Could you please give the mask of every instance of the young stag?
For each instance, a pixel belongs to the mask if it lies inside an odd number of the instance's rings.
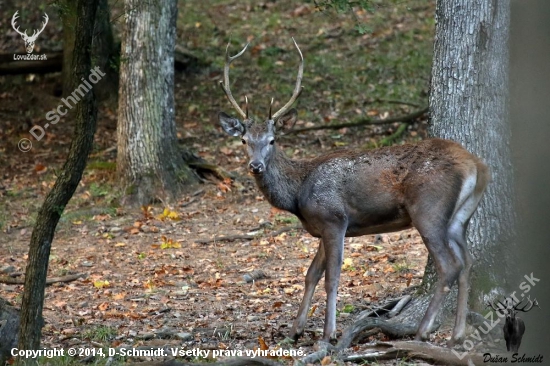
[[[487,305],[497,312],[505,316],[505,323],[503,327],[504,338],[506,342],[507,350],[509,352],[517,353],[521,344],[522,338],[525,331],[525,325],[523,320],[517,316],[517,312],[528,312],[535,306],[540,307],[537,300],[535,298],[532,302],[529,296],[527,298],[527,303],[521,309],[520,306],[523,302],[524,298],[515,305],[513,299],[509,298],[505,300],[505,302],[498,301],[498,306],[489,301]]]
[[[272,114],[270,105],[268,116],[264,123],[255,123],[248,115],[248,104],[244,113],[230,92],[229,71],[231,62],[243,54],[248,46],[231,58],[227,48],[223,79],[220,83],[229,101],[243,119],[234,118],[223,112],[219,112],[219,121],[227,134],[241,138],[247,149],[250,159],[248,167],[262,193],[273,206],[291,212],[299,218],[304,228],[313,236],[320,238],[319,248],[307,272],[305,283],[305,293],[289,335],[296,340],[303,332],[314,289],[324,272],[327,297],[323,340],[328,341],[335,337],[337,291],[343,258],[344,237],[350,237],[402,230],[413,226],[419,231],[428,250],[434,260],[438,276],[435,292],[416,334],[418,341],[427,339],[441,305],[454,282],[458,279],[458,306],[452,341],[459,341],[464,338],[468,296],[469,276],[472,260],[467,248],[466,231],[470,218],[476,209],[489,179],[488,169],[480,160],[455,142],[441,139],[430,139],[417,143],[363,151],[347,150],[331,152],[312,159],[292,160],[276,148],[276,127],[292,125],[296,118],[296,110],[290,108],[300,94],[303,71],[303,57],[298,45],[294,42],[300,56],[298,76],[292,97],[280,110]]]

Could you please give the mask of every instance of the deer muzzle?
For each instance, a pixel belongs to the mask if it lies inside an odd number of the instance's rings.
[[[265,166],[262,162],[258,161],[254,160],[256,161],[251,161],[249,164],[249,169],[252,174],[260,174],[264,172],[265,170]]]

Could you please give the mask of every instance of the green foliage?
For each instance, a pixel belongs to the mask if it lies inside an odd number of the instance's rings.
[[[106,326],[97,326],[88,330],[83,334],[83,338],[98,342],[104,342],[112,340],[117,334],[117,330],[114,328]]]
[[[356,8],[360,8],[369,11],[373,11],[372,0],[358,0],[354,1],[346,0],[311,0],[307,2],[313,2],[318,9],[322,11],[334,10],[340,13],[351,12]]]

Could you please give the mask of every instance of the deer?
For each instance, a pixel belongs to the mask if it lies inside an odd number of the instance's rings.
[[[48,15],[44,12],[44,20],[42,23],[42,29],[38,30],[34,30],[33,34],[30,37],[27,33],[27,30],[24,32],[19,31],[19,26],[16,27],[16,20],[19,16],[18,15],[18,11],[16,11],[11,20],[11,24],[14,30],[19,34],[20,34],[25,43],[26,52],[30,54],[34,49],[34,45],[37,38],[42,32],[45,28],[47,24],[49,19]]]
[[[521,309],[519,305],[523,304],[524,298],[516,304],[514,306],[514,300],[510,298],[506,299],[504,304],[498,300],[498,305],[495,305],[494,302],[488,302],[487,306],[492,308],[495,311],[505,316],[505,323],[503,327],[504,338],[505,338],[507,350],[509,352],[517,353],[521,344],[522,338],[525,331],[525,325],[523,320],[517,316],[517,312],[528,312],[535,306],[540,308],[537,299],[531,300],[529,295],[527,298],[527,302]]]
[[[296,41],[292,38],[300,58],[297,80],[290,100],[276,112],[272,114],[273,98],[265,122],[256,123],[249,113],[247,96],[245,113],[232,96],[229,79],[230,64],[247,50],[248,44],[234,56],[229,56],[229,43],[226,49],[223,79],[219,82],[228,100],[240,117],[233,117],[222,111],[217,115],[222,128],[228,135],[241,138],[249,156],[248,171],[254,178],[258,188],[271,205],[294,214],[308,233],[320,240],[318,249],[306,273],[303,298],[288,336],[297,341],[304,331],[313,294],[320,279],[325,275],[326,306],[322,341],[329,342],[336,338],[336,316],[337,294],[343,259],[344,238],[398,231],[413,227],[418,230],[429,253],[433,257],[438,278],[434,294],[418,327],[415,339],[427,341],[439,310],[454,282],[458,281],[458,306],[450,346],[464,339],[469,285],[469,276],[473,260],[467,248],[466,231],[471,217],[477,208],[490,177],[488,168],[481,160],[453,141],[434,138],[415,143],[365,150],[336,150],[310,159],[292,160],[276,147],[277,129],[285,130],[294,125],[297,118],[297,110],[291,107],[302,92],[301,81],[303,76],[304,58]]]

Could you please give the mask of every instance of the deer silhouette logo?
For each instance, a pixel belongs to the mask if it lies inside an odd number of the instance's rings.
[[[19,16],[18,15],[18,11],[16,11],[12,18],[11,23],[12,27],[17,33],[21,35],[25,43],[26,52],[29,54],[33,52],[36,39],[42,32],[45,28],[47,24],[49,19],[48,15],[44,12],[44,21],[42,27],[42,29],[38,30],[35,29],[32,35],[30,37],[27,33],[27,29],[23,32],[19,31],[19,26],[16,26],[16,20]]]
[[[521,344],[522,338],[525,331],[525,325],[523,320],[517,316],[517,311],[528,312],[535,306],[540,307],[536,299],[535,298],[532,302],[529,296],[526,298],[527,302],[521,309],[520,306],[525,299],[525,298],[514,305],[514,300],[510,298],[505,299],[504,303],[497,299],[498,304],[496,305],[488,301],[487,305],[497,312],[505,316],[505,323],[503,329],[505,341],[506,341],[507,351],[517,353]]]

